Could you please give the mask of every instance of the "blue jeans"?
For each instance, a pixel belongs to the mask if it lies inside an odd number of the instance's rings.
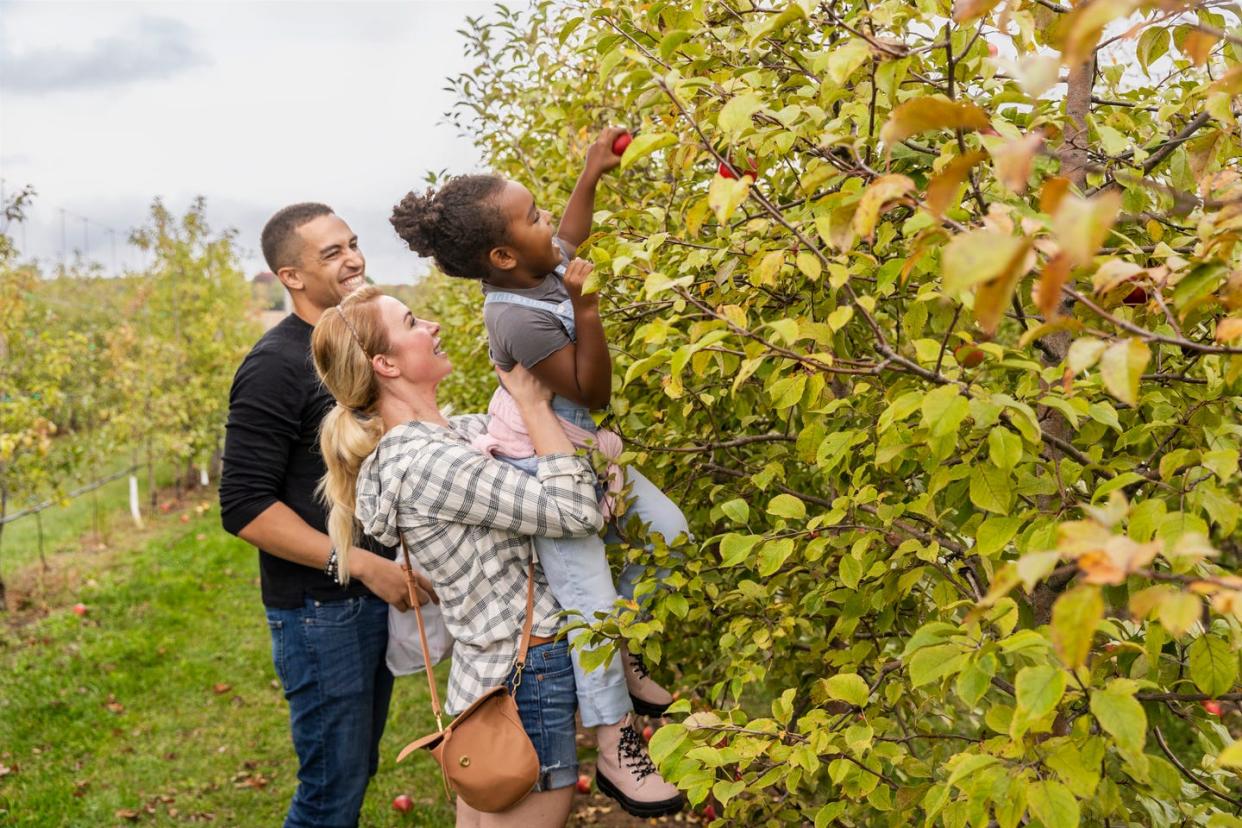
[[[563,640],[532,646],[528,652],[521,683],[513,693],[523,725],[532,741],[540,761],[540,776],[536,786],[536,791],[548,791],[575,785],[578,777],[578,762],[576,741],[574,668],[570,656],[568,643]],[[512,692],[515,670],[506,682]]]
[[[356,827],[367,784],[378,768],[379,744],[385,724],[394,680],[385,663],[388,605],[373,595],[325,603],[307,598],[303,607],[295,609],[267,608],[274,664],[290,707],[292,738],[299,762],[298,784],[284,824],[286,828]]]
[[[627,565],[621,573],[620,587],[614,584],[603,540],[596,535],[583,537],[535,537],[536,550],[551,591],[562,608],[582,614],[588,622],[596,621],[596,613],[612,614],[619,594],[629,600],[647,568],[635,564]],[[579,708],[584,728],[619,722],[633,707],[627,688],[623,666],[619,657],[589,672],[582,670],[579,649],[572,652]],[[626,519],[638,515],[652,532],[660,532],[668,543],[689,530],[681,510],[658,488],[633,467],[625,467],[626,480],[631,492]],[[536,457],[518,459],[500,456],[497,458],[533,475],[537,465]],[[568,633],[571,642],[585,630],[578,629]],[[619,540],[614,528],[609,527],[609,540]],[[662,571],[656,571],[656,578],[664,577]]]

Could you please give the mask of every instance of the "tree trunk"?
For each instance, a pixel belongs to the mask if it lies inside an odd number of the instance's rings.
[[[7,513],[7,508],[8,492],[6,484],[0,482],[0,550],[2,550],[3,537],[5,526],[3,521]],[[2,575],[0,575],[0,612],[7,612],[7,592],[4,580]]]

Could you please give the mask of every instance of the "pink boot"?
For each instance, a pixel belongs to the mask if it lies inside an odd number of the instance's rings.
[[[673,700],[671,694],[652,679],[641,656],[631,654],[626,646],[621,644],[621,657],[628,690],[635,712],[641,715],[657,717],[663,715]]]
[[[677,788],[661,776],[650,759],[646,746],[632,724],[634,714],[628,714],[620,723],[597,727],[595,732],[599,750],[596,768],[596,783],[601,792],[617,801],[624,810],[637,817],[650,818],[678,813],[684,807],[684,798]]]

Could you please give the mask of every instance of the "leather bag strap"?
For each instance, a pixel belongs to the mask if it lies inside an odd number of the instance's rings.
[[[407,588],[408,600],[415,612],[421,646],[424,658],[425,670],[428,681],[433,714],[437,722],[438,730],[443,733],[442,712],[438,696],[431,657],[425,631],[425,627],[421,611],[417,585],[408,548],[398,529],[403,554],[405,561],[404,570]]]
[[[528,565],[526,612],[515,665],[520,668],[524,667],[526,659],[533,627],[534,597],[534,563],[535,559],[532,540],[532,556]]]

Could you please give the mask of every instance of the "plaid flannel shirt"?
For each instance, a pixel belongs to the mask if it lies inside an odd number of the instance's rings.
[[[423,422],[410,422],[390,430],[360,468],[355,512],[365,532],[385,544],[396,545],[401,531],[411,554],[436,587],[447,627],[455,640],[446,704],[448,713],[457,714],[488,689],[500,685],[512,670],[525,613],[527,566],[535,551],[530,535],[553,537],[580,536],[598,532],[604,523],[594,490],[595,475],[586,459],[567,454],[543,455],[533,477],[470,447],[470,441],[487,431],[486,415],[453,416],[448,428]],[[535,567],[534,635],[551,636],[561,627],[560,608],[548,586],[541,567]]]

